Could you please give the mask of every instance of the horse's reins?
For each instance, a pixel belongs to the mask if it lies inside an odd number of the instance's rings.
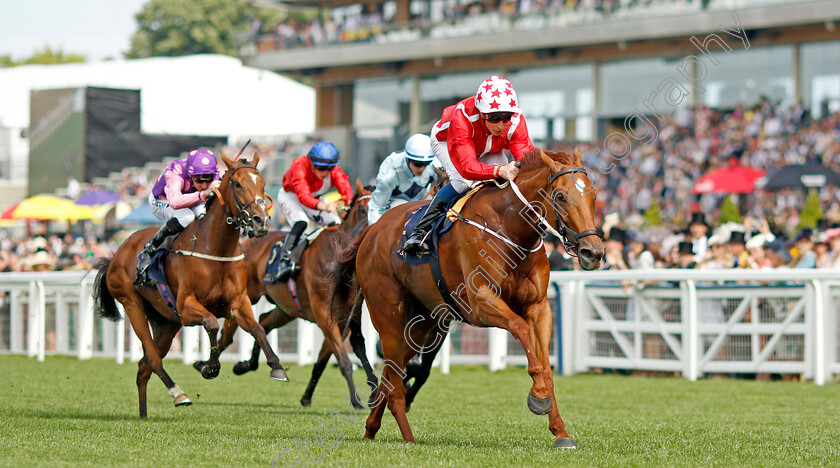
[[[582,238],[592,235],[601,236],[596,230],[588,230],[578,233],[570,228],[564,223],[553,198],[551,204],[555,214],[555,219],[559,229],[556,229],[544,218],[522,194],[516,183],[512,181],[507,181],[501,184],[494,180],[498,188],[503,189],[510,185],[513,191],[528,209],[537,219],[540,224],[545,227],[547,231],[559,238],[570,255],[577,256],[577,242]],[[531,249],[518,245],[506,237],[490,229],[486,225],[482,225],[466,218],[458,212],[455,218],[489,234],[524,253],[535,253],[543,247],[542,237],[536,247]],[[578,166],[561,171],[553,175],[548,182],[553,187],[553,182],[562,175],[579,172],[586,173],[586,169],[582,166]]]

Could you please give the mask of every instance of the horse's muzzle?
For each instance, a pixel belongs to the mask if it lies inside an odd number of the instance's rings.
[[[605,248],[599,238],[592,236],[597,240],[591,241],[589,237],[582,239],[581,240],[577,250],[580,267],[585,270],[594,270],[599,268],[605,252]]]

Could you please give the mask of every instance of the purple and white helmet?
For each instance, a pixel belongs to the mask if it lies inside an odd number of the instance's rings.
[[[186,161],[187,171],[190,176],[205,174],[217,174],[217,162],[214,154],[210,150],[202,149],[197,149],[190,152]]]

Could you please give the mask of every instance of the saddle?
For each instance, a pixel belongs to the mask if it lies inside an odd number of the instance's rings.
[[[275,243],[272,248],[266,264],[265,274],[262,280],[264,284],[272,284],[278,282],[277,278],[281,261],[280,254],[285,241],[285,238]],[[324,230],[324,228],[319,228],[308,235],[301,238],[298,244],[291,252],[292,258],[301,258],[304,251]]]
[[[432,226],[429,236],[430,236],[429,242],[430,250],[429,254],[418,256],[409,254],[400,249],[393,252],[401,261],[412,264],[418,264],[429,263],[433,259],[437,259],[438,243],[440,236],[449,230],[467,202],[484,184],[483,182],[451,202],[447,207],[446,215],[436,220]],[[428,203],[419,207],[408,215],[402,234],[400,241],[400,245],[404,245],[406,240],[419,222],[426,210]]]
[[[139,285],[157,289],[165,303],[173,313],[173,317],[177,319],[179,318],[174,298],[171,293],[171,290],[167,283],[164,268],[164,260],[169,251],[167,246],[172,244],[167,238],[169,242],[153,253],[146,275],[147,280]]]

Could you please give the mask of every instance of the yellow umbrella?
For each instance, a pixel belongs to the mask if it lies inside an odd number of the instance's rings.
[[[93,218],[96,213],[96,208],[77,205],[70,200],[55,196],[42,194],[31,197],[20,203],[12,213],[12,219],[19,219],[60,220],[74,220],[89,219]]]

